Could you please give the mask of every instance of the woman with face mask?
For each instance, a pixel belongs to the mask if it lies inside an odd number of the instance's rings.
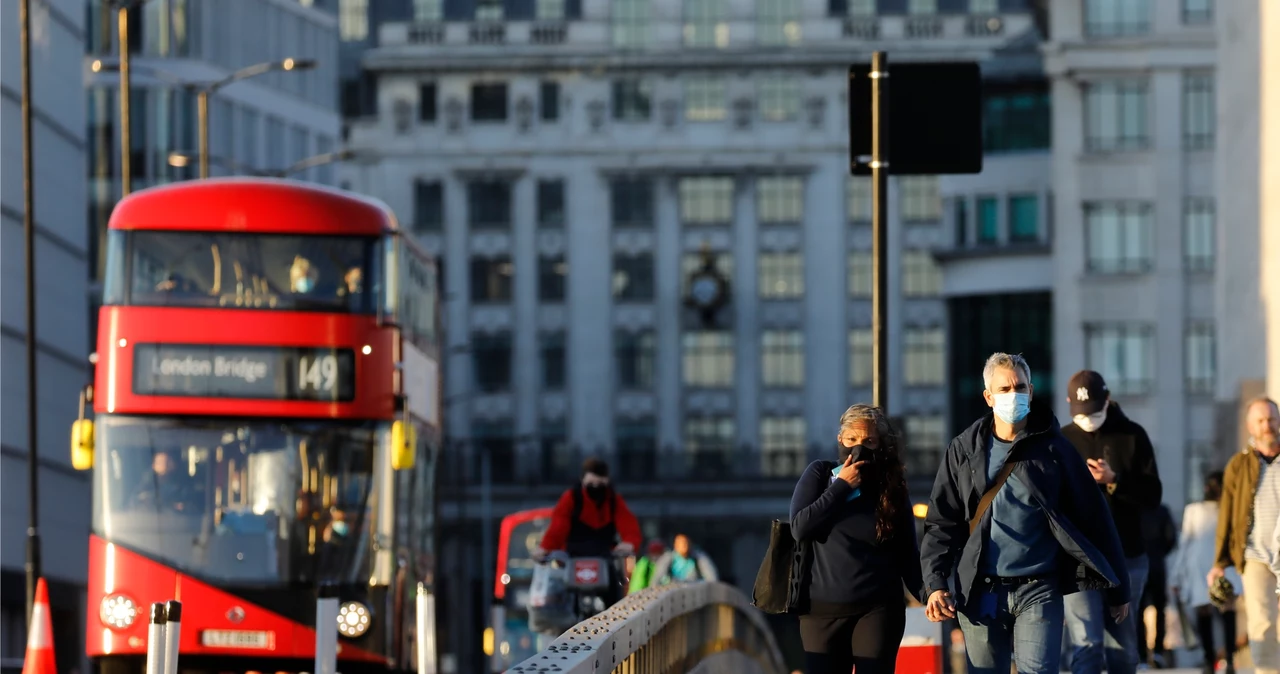
[[[796,485],[791,504],[791,530],[796,540],[812,544],[811,565],[802,589],[800,626],[808,674],[847,673],[856,667],[859,674],[889,674],[894,671],[898,650],[905,628],[905,586],[912,596],[922,599],[922,580],[914,521],[900,454],[901,442],[881,409],[861,403],[850,407],[840,418],[835,461],[814,461]]]

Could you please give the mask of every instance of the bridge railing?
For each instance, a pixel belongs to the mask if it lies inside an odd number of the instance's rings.
[[[701,582],[674,584],[651,588],[628,596],[609,609],[582,622],[564,633],[543,651],[507,670],[508,674],[599,674],[613,672],[620,674],[683,674],[687,672],[737,674],[786,674],[786,669],[778,645],[765,618],[736,587],[721,583]]]

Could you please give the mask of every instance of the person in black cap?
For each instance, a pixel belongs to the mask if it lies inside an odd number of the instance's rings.
[[[1127,417],[1116,402],[1111,400],[1104,378],[1095,371],[1081,370],[1069,380],[1067,395],[1073,423],[1063,427],[1062,432],[1084,458],[1108,505],[1123,547],[1130,579],[1131,605],[1138,606],[1150,569],[1142,527],[1143,513],[1161,505],[1162,487],[1151,442],[1144,428]],[[1133,674],[1139,663],[1137,620],[1116,623],[1106,612],[1101,592],[1091,591],[1068,596],[1065,602],[1067,628],[1072,645],[1071,670],[1074,674],[1098,673],[1105,669],[1111,674]]]

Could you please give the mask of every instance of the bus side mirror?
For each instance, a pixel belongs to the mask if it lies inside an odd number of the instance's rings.
[[[412,469],[415,463],[417,442],[416,437],[416,430],[413,425],[403,420],[398,420],[392,423],[391,432],[391,461],[393,470],[405,470]]]
[[[82,471],[92,469],[94,462],[94,422],[89,419],[80,419],[73,422],[71,430],[71,456],[72,464],[75,470]]]

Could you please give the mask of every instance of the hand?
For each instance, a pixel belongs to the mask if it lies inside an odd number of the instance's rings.
[[[531,557],[535,560],[541,560],[546,558],[548,551],[540,546],[533,548]]]
[[[1206,584],[1211,587],[1220,578],[1225,576],[1225,572],[1222,568],[1215,566],[1208,572],[1206,579]]]
[[[851,456],[846,459],[837,477],[847,482],[851,487],[856,488],[860,486],[861,481],[860,468],[866,464],[866,461],[853,462]]]
[[[625,542],[621,542],[614,548],[614,552],[619,556],[629,556],[633,554],[635,549],[631,543]]]
[[[1092,475],[1097,483],[1107,485],[1114,484],[1116,480],[1116,474],[1105,459],[1088,459],[1087,464]]]
[[[926,607],[926,617],[933,622],[941,622],[947,619],[954,618],[956,614],[954,601],[952,600],[950,592],[943,590],[934,591],[929,597]]]
[[[1129,615],[1130,605],[1127,603],[1120,606],[1111,608],[1110,612],[1113,619],[1117,624],[1123,623],[1128,616]]]

